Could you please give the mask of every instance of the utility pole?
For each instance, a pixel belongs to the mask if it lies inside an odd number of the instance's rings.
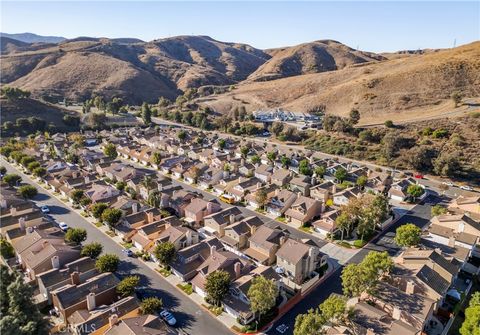
[[[453,44],[453,48],[457,47],[456,46],[456,39],[455,37]]]

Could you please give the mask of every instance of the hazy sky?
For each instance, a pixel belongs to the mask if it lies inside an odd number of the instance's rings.
[[[320,39],[335,39],[355,48],[376,52],[408,49],[452,47],[455,38],[458,46],[480,39],[480,1],[457,2],[435,1],[420,2],[414,1],[395,2],[391,1],[315,2],[291,2],[257,1],[241,2],[226,1],[210,2],[197,1],[191,2],[175,2],[85,1],[81,2],[67,1],[45,2],[1,1],[1,31],[9,33],[32,32],[44,35],[54,35],[72,38],[79,36],[110,37],[134,37],[147,40],[178,35],[207,35],[222,41],[244,42],[259,48],[268,48],[292,45]]]

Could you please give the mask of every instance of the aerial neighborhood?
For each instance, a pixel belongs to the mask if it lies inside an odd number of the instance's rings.
[[[294,332],[301,334],[310,316],[325,314],[329,304],[338,304],[342,320],[355,311],[349,322],[324,319],[321,326],[331,334],[343,334],[352,327],[373,334],[444,334],[454,319],[456,306],[468,295],[479,273],[480,197],[472,192],[450,199],[447,203],[424,205],[433,192],[441,192],[439,186],[430,187],[410,175],[282,146],[168,126],[144,128],[125,128],[73,134],[44,134],[2,142],[2,161],[10,168],[2,170],[1,217],[2,255],[5,265],[21,272],[21,280],[30,288],[34,305],[50,311],[48,322],[53,332],[69,331],[75,334],[119,334],[140,325],[157,334],[176,334],[183,327],[169,308],[170,302],[142,292],[148,291],[134,271],[127,274],[120,270],[125,262],[134,259],[155,272],[155,281],[168,281],[178,291],[233,332],[256,331],[322,291],[332,293],[314,312],[298,315]],[[75,211],[79,225],[66,221],[60,222],[49,212],[55,210],[36,198],[37,188],[61,201],[62,208]],[[120,254],[110,253],[102,244],[89,239],[85,226],[98,231],[121,248]],[[340,291],[326,284],[331,277],[342,283]],[[286,323],[274,327],[278,333],[293,332]],[[430,211],[415,218],[417,208]],[[389,233],[394,225],[397,235]]]

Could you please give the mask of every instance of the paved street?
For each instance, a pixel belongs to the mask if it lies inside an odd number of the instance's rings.
[[[5,166],[9,173],[16,173],[22,176],[23,180],[37,187],[39,192],[34,200],[39,206],[44,204],[48,205],[51,210],[51,216],[58,222],[64,221],[71,227],[83,228],[87,230],[88,236],[87,242],[97,241],[103,245],[105,253],[113,253],[118,255],[123,260],[119,269],[119,275],[122,276],[135,274],[141,277],[141,282],[142,288],[138,291],[143,295],[154,295],[162,299],[166,307],[173,310],[176,318],[179,322],[179,326],[185,333],[190,334],[210,335],[215,334],[231,334],[231,331],[205,310],[201,309],[175,287],[173,286],[139,260],[134,258],[128,258],[121,251],[121,246],[116,243],[109,237],[83,218],[82,216],[71,210],[63,203],[59,200],[49,195],[45,190],[40,187],[28,176],[24,174],[11,165],[2,158],[0,158],[1,165]]]

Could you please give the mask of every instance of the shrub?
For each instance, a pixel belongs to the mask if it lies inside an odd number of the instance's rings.
[[[25,199],[30,199],[37,195],[38,193],[38,191],[34,186],[30,185],[22,185],[18,190],[19,195]]]
[[[119,257],[113,254],[106,254],[104,255],[99,257],[97,260],[95,265],[97,270],[100,272],[115,272],[117,269],[120,261]]]

